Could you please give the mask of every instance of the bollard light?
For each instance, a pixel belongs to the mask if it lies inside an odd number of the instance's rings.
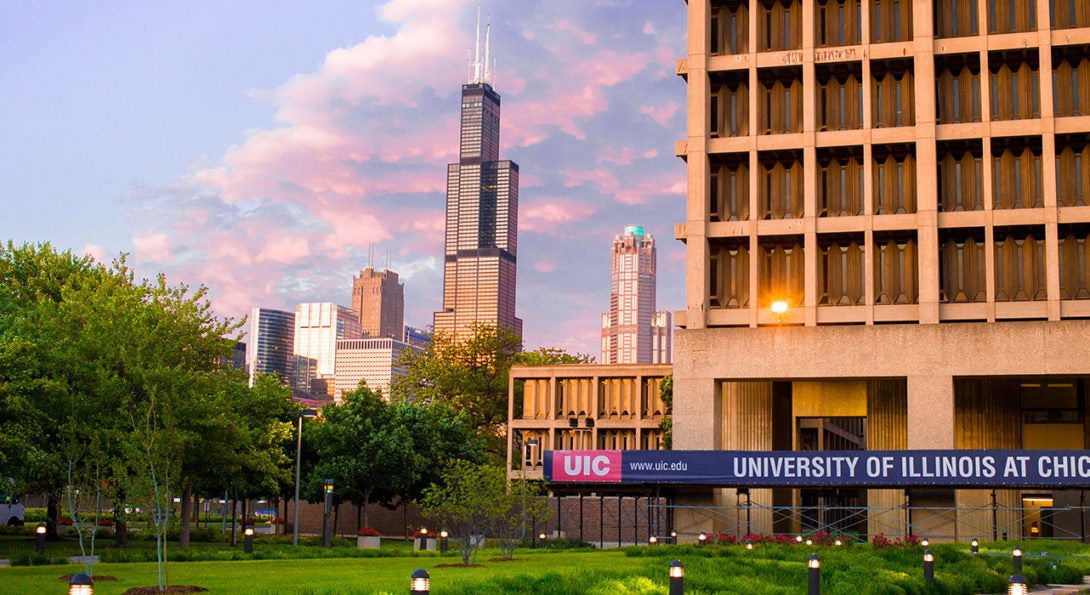
[[[418,568],[412,573],[411,580],[411,586],[410,593],[417,594],[428,594],[430,591],[430,576],[426,570]]]
[[[1023,567],[1023,553],[1021,549],[1015,546],[1012,553],[1012,560],[1013,568],[1016,574],[1021,574]]]
[[[330,518],[332,514],[332,498],[334,485],[332,477],[324,479],[324,498],[323,521],[323,546],[327,548],[331,548],[332,534],[333,530],[330,526]]]
[[[934,558],[932,552],[929,550],[925,550],[923,555],[924,573],[925,582],[933,584],[935,582],[934,575]]]
[[[1007,590],[1008,595],[1026,595],[1028,591],[1025,577],[1020,574],[1014,574],[1009,578],[1008,592]]]
[[[72,576],[69,585],[69,595],[93,595],[93,580],[88,574],[80,573]]]
[[[819,595],[821,591],[820,578],[820,558],[816,553],[812,553],[809,558],[808,563],[808,595]]]
[[[39,555],[44,555],[45,547],[46,528],[45,524],[40,524],[35,528],[36,536],[36,548]]]
[[[705,532],[701,531],[698,536],[698,545],[702,546],[706,544],[707,538],[707,536]]]
[[[669,595],[683,595],[684,591],[684,568],[681,560],[674,560],[670,562],[669,575]]]
[[[842,545],[843,543],[841,539],[842,538],[837,537],[834,543],[834,545],[838,547]]]
[[[673,530],[670,533],[670,539],[671,543],[676,544],[677,542],[677,532]]]
[[[247,526],[244,531],[244,552],[248,554],[253,553],[253,542],[254,530],[252,526]]]
[[[448,549],[448,542],[449,534],[447,530],[444,529],[440,531],[439,549],[440,553],[445,553]]]
[[[922,547],[927,548],[929,547],[929,539],[925,537],[921,540],[920,544]]]
[[[812,539],[808,538],[807,538],[805,542],[807,546],[809,546],[813,545],[813,543]]]
[[[746,539],[744,543],[745,543],[745,549],[748,550],[753,550],[754,546],[752,540],[748,539]]]
[[[979,541],[977,538],[973,538],[971,542],[971,554],[978,554],[979,552]]]

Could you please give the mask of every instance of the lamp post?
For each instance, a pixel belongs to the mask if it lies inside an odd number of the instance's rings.
[[[326,478],[324,482],[324,498],[323,521],[323,546],[327,548],[331,547],[332,530],[329,525],[329,521],[332,511],[332,498],[334,485],[332,478]]]
[[[684,591],[684,568],[681,560],[674,560],[670,562],[669,575],[669,595],[683,595]]]
[[[93,580],[89,575],[82,573],[72,575],[69,585],[69,595],[93,595]]]
[[[449,534],[447,530],[444,529],[440,531],[439,549],[440,553],[445,553],[448,548],[448,540]]]
[[[244,533],[244,552],[248,554],[253,553],[253,540],[254,530],[252,526],[246,526]]]
[[[426,570],[418,568],[411,574],[411,584],[410,593],[415,594],[428,594],[430,591],[430,576]]]
[[[925,550],[923,557],[923,568],[925,581],[930,584],[935,583],[934,572],[934,558],[932,552],[929,550]]]
[[[35,530],[36,536],[36,547],[38,555],[44,555],[45,547],[45,541],[47,529],[44,523],[37,525]]]
[[[1015,574],[1010,577],[1008,587],[1008,595],[1025,595],[1028,591],[1025,577],[1020,574]]]
[[[1012,557],[1013,569],[1015,573],[1019,574],[1022,572],[1023,564],[1023,553],[1021,549],[1015,546],[1012,553]]]
[[[977,538],[973,538],[971,542],[971,554],[978,554],[979,552],[979,541]]]
[[[809,558],[808,563],[808,595],[819,595],[821,591],[820,576],[820,558],[816,553],[812,553]]]
[[[526,524],[527,505],[526,501],[527,497],[526,478],[526,470],[527,464],[531,462],[532,449],[539,443],[535,438],[526,439],[526,451],[523,465],[520,473],[522,505],[521,509],[522,515],[522,526],[520,533],[524,539],[525,534]],[[536,549],[537,545],[533,538],[534,527],[532,527],[531,532],[532,548]]]
[[[298,547],[299,523],[300,476],[301,470],[301,450],[303,419],[305,417],[314,417],[317,413],[312,409],[305,409],[300,412],[298,420],[296,470],[294,504],[293,531],[293,546]]]

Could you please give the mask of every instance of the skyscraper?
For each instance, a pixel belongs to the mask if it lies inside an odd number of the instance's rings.
[[[289,382],[292,376],[295,314],[291,312],[264,308],[252,308],[249,320],[250,328],[247,343],[246,363],[252,387],[257,373],[276,374],[285,382]]]
[[[667,363],[671,360],[670,329],[670,312],[656,312],[656,250],[653,236],[647,235],[642,226],[626,226],[623,234],[615,236],[612,244],[611,257],[610,311],[602,315],[601,364],[631,363]]]
[[[390,270],[377,271],[371,266],[366,266],[354,280],[351,305],[359,316],[362,332],[365,336],[377,338],[390,338],[401,340],[404,334],[404,285],[399,282],[398,274]]]
[[[434,316],[434,331],[452,334],[457,341],[468,337],[474,322],[506,328],[522,336],[522,320],[515,316],[518,182],[519,169],[517,163],[499,160],[500,96],[491,88],[492,76],[488,33],[482,58],[478,20],[477,47],[468,82],[462,86],[461,101],[460,162],[448,165],[443,309]]]
[[[295,312],[293,389],[320,395],[333,396],[335,371],[336,342],[341,339],[358,339],[362,337],[358,316],[350,309],[330,302],[298,304]]]

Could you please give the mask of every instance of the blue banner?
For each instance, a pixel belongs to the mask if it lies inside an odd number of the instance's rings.
[[[601,483],[638,484],[678,484],[726,487],[841,487],[850,486],[879,488],[930,487],[998,488],[1038,487],[1049,488],[1090,488],[1090,450],[910,450],[888,451],[621,451],[617,450],[565,451],[544,452],[544,476],[547,481],[559,484]]]

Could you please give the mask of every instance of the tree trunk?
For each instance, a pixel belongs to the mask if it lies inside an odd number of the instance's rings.
[[[190,543],[190,523],[193,507],[192,481],[186,481],[184,485],[183,492],[181,499],[181,521],[178,544],[180,548],[188,548]]]
[[[231,546],[235,547],[237,543],[236,518],[237,510],[237,500],[233,499],[231,501]]]
[[[57,529],[57,522],[60,512],[59,503],[54,493],[50,489],[47,498],[46,539],[50,541],[58,541],[60,538]]]
[[[339,525],[338,521],[339,517],[339,510],[340,504],[338,503],[334,505],[333,516],[333,523],[331,529],[331,536],[337,536],[338,532],[337,529]]]

